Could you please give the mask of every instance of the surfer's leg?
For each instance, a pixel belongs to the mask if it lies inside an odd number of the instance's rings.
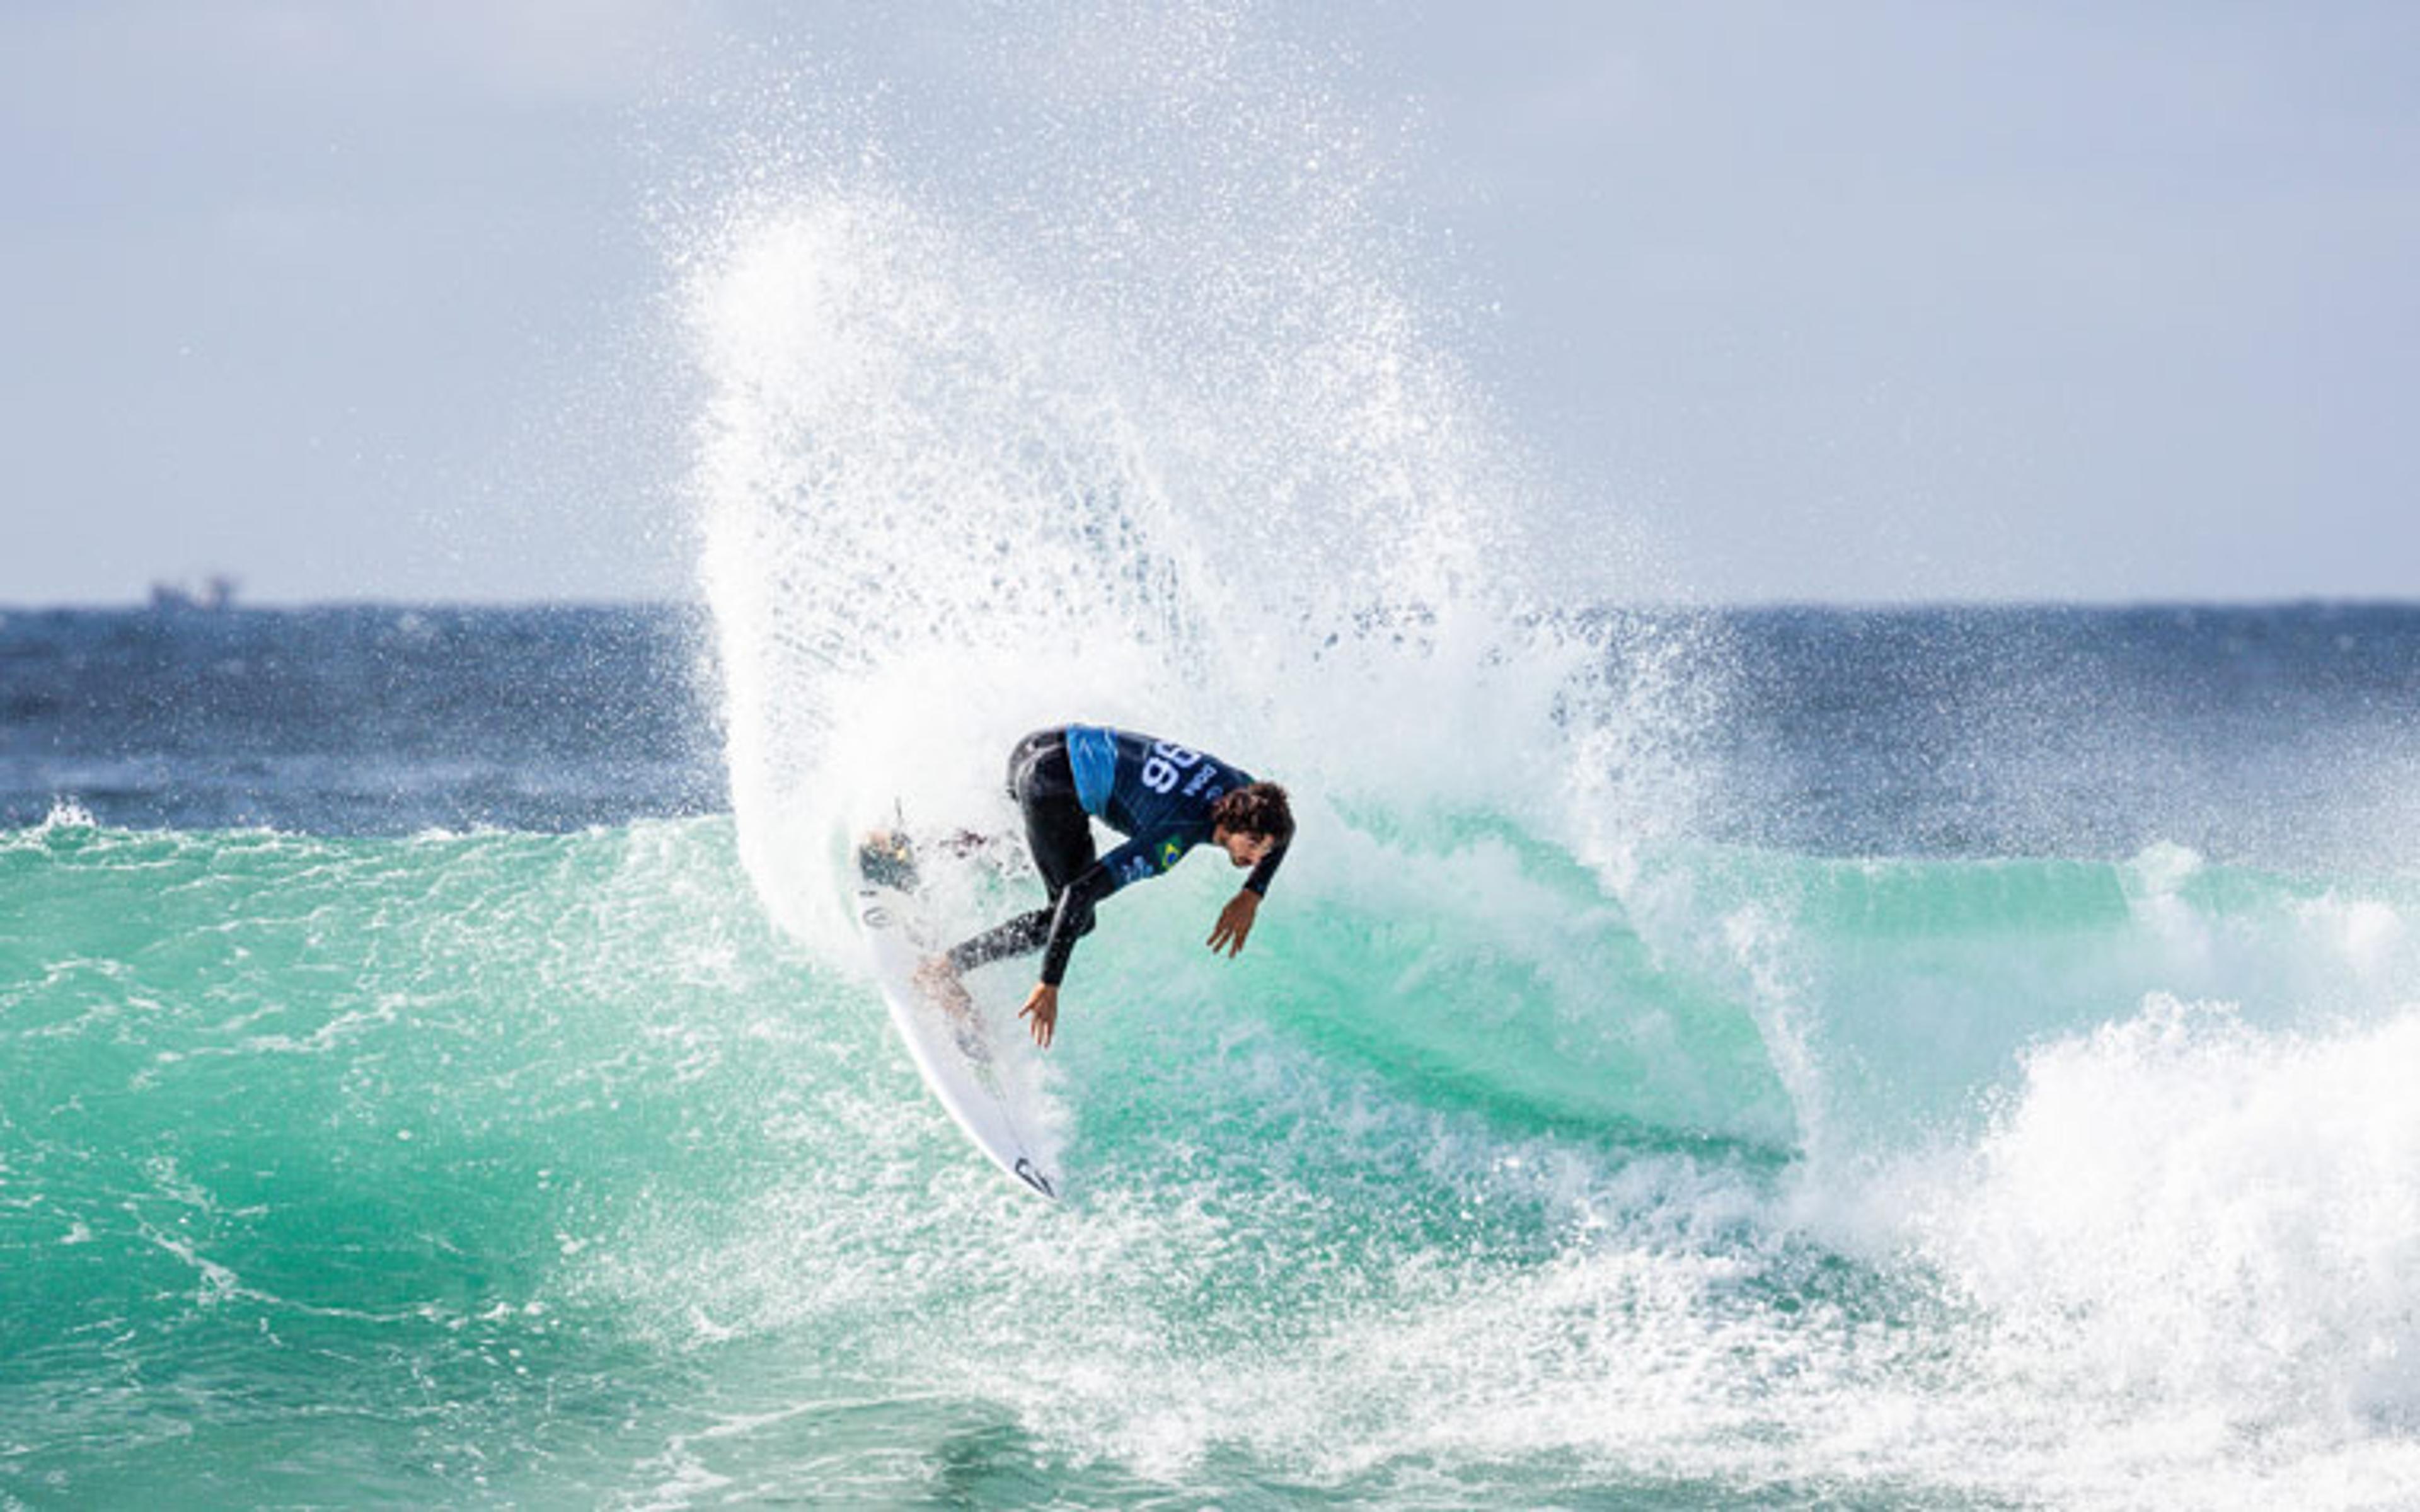
[[[1097,858],[1090,820],[1080,806],[1062,731],[1047,731],[1027,737],[1011,756],[1008,791],[1020,806],[1030,852],[1054,903],[1062,891]]]
[[[1008,759],[1005,789],[1010,797],[1022,802],[1022,794],[1032,779],[1029,767],[1054,757],[1057,767],[1063,771],[1063,780],[1069,791],[1073,791],[1073,773],[1066,755],[1063,729],[1046,729],[1027,735],[1013,748]]]
[[[950,966],[962,973],[986,964],[1038,951],[1047,941],[1056,911],[1054,906],[1020,915],[953,948],[946,953]]]
[[[1048,939],[1060,896],[1068,884],[1098,859],[1089,820],[1078,800],[1062,731],[1050,730],[1030,735],[1011,753],[1008,788],[1021,809],[1031,855],[1045,882],[1051,905],[1015,918],[950,949],[946,958],[960,973],[988,963],[1039,950]],[[1091,909],[1076,922],[1078,936],[1094,928]]]
[[[1074,820],[1046,805],[1029,805],[1026,811],[1029,842],[1049,890],[1050,905],[1016,917],[949,950],[949,960],[960,972],[995,961],[1039,950],[1048,939],[1065,885],[1094,863],[1093,841],[1080,810],[1073,809],[1072,798],[1067,807]],[[1087,906],[1074,924],[1078,936],[1091,933],[1094,912]]]
[[[961,972],[990,962],[1039,950],[1047,940],[1060,899],[1067,885],[1097,860],[1089,824],[1070,791],[1062,795],[1045,789],[1020,795],[1032,855],[1048,890],[1050,905],[1016,918],[951,949],[948,959]],[[1094,924],[1093,911],[1088,907],[1075,923],[1078,935],[1089,933]]]
[[[1097,856],[1090,821],[1076,801],[1071,788],[1066,794],[1044,793],[1023,806],[1029,846],[1054,906],[1029,917],[1042,920],[1036,949],[1047,938],[1051,918],[1072,882],[1096,865]],[[1094,912],[1085,893],[1080,893],[1067,904],[1077,910],[1072,922],[1076,937],[1090,933],[1094,926]]]
[[[945,956],[952,968],[962,973],[985,964],[1040,950],[1047,942],[1059,909],[1055,904],[1018,916],[951,949]],[[1086,904],[1073,920],[1073,933],[1078,939],[1092,933],[1096,921],[1096,910]]]
[[[1089,821],[1070,795],[1063,801],[1027,803],[1024,816],[1029,850],[1053,903],[1075,878],[1093,866],[1098,857]]]

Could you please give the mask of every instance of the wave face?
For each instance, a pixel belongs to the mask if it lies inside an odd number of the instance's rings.
[[[1078,1181],[1063,1206],[1018,1201],[927,1099],[863,984],[767,923],[721,817],[587,831],[365,838],[108,830],[66,812],[0,843],[0,1172],[8,1303],[0,1322],[0,1492],[21,1501],[699,1503],[801,1493],[888,1502],[1325,1497],[1410,1504],[1866,1497],[1889,1504],[2387,1504],[2415,1482],[2419,1122],[2407,1090],[2420,1044],[2412,883],[2295,881],[2158,851],[2130,861],[1828,860],[1736,849],[1679,850],[1641,874],[1633,901],[1509,824],[1468,827],[1377,868],[1307,866],[1232,964],[1196,949],[1218,889],[1171,876],[1087,942],[1050,1073]]]

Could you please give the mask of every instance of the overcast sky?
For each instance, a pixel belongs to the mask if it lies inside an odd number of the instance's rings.
[[[1626,517],[1663,545],[1680,592],[1703,600],[2414,596],[2420,549],[2420,5],[1929,4],[1266,4],[1246,17],[1334,54],[1376,123],[1417,122],[1403,182],[1473,314],[1458,338],[1519,439],[1549,462],[1575,513]],[[693,383],[667,323],[663,209],[733,129],[721,92],[796,67],[975,121],[950,54],[1001,11],[666,0],[87,0],[0,8],[0,429],[11,544],[0,556],[0,604],[131,601],[153,580],[234,572],[253,600],[629,598],[691,593],[690,540],[678,501]]]

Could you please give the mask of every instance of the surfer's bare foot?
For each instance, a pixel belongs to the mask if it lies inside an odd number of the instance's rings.
[[[969,1016],[975,1011],[971,998],[946,955],[936,955],[925,960],[917,969],[914,977],[915,984],[926,996],[953,1013]]]

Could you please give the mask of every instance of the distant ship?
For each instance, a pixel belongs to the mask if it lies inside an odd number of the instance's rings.
[[[180,582],[155,580],[149,590],[149,606],[156,611],[205,610],[219,611],[232,608],[240,586],[239,580],[226,574],[213,574],[206,579],[202,592],[197,595]]]

